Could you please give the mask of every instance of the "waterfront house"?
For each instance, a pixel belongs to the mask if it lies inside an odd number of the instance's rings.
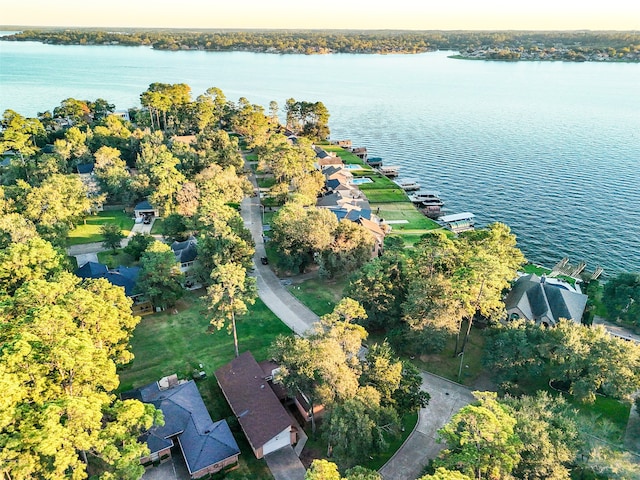
[[[229,363],[216,370],[215,375],[222,392],[236,417],[255,455],[259,459],[272,452],[294,444],[297,439],[296,430],[293,426],[293,421],[268,383],[267,376],[248,350]]]
[[[127,393],[122,394],[123,399],[135,399],[152,404],[163,412],[165,425],[153,427],[142,436],[150,450],[149,454],[139,460],[144,466],[154,462],[167,460],[171,455],[171,448],[177,444],[184,458],[191,479],[197,479],[237,464],[240,450],[225,419],[213,422],[210,416],[194,381],[178,381],[176,374]]]
[[[561,318],[580,323],[587,303],[587,296],[574,290],[569,284],[553,279],[544,276],[540,277],[534,274],[530,274],[518,278],[506,298],[505,303],[508,319],[525,319],[550,327],[556,325]]]

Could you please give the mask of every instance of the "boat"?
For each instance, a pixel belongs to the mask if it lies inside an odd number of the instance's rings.
[[[410,201],[416,205],[421,206],[433,205],[442,206],[445,204],[439,197],[439,192],[435,191],[419,191],[409,196]]]
[[[414,180],[398,180],[394,182],[401,188],[405,191],[418,191],[420,188],[420,184],[419,184]]]
[[[399,167],[395,166],[382,166],[378,168],[379,173],[389,178],[396,177],[399,175]]]

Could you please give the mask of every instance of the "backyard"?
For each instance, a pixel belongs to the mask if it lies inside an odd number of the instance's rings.
[[[158,380],[164,376],[177,373],[180,378],[190,378],[194,370],[204,370],[208,377],[198,382],[198,386],[213,420],[227,418],[242,452],[238,468],[225,476],[229,479],[272,479],[271,475],[264,461],[255,458],[215,380],[214,370],[233,359],[234,353],[233,339],[226,329],[208,333],[209,323],[205,315],[205,308],[200,298],[204,291],[187,292],[173,309],[143,317],[136,329],[130,343],[136,359],[119,371],[121,385],[119,391],[126,391]],[[250,350],[258,361],[268,358],[268,350],[271,343],[278,334],[290,334],[290,330],[258,299],[248,314],[238,320],[238,336],[240,351]]]
[[[100,232],[100,227],[105,224],[115,224],[119,226],[126,237],[129,234],[134,224],[134,221],[131,214],[126,213],[121,210],[115,210],[113,211],[104,211],[100,212],[96,215],[87,216],[83,223],[79,225],[75,228],[69,231],[68,240],[68,245],[75,245],[88,243],[101,242],[103,238]]]

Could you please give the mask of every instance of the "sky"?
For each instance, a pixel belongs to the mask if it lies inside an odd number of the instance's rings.
[[[4,25],[39,26],[104,27],[227,28],[294,29],[368,29],[454,30],[640,30],[640,1],[633,0],[430,0],[164,0],[22,0],[11,0],[1,8],[0,23]]]

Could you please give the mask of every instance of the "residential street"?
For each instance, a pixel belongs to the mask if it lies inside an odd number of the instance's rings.
[[[273,313],[277,316],[297,334],[303,336],[315,322],[319,321],[319,317],[301,303],[286,289],[282,285],[280,281],[268,265],[262,265],[260,258],[266,256],[262,233],[261,209],[258,197],[248,197],[241,202],[241,212],[245,225],[251,232],[256,245],[256,252],[254,258],[255,267],[254,276],[256,277],[258,293],[261,299]]]

